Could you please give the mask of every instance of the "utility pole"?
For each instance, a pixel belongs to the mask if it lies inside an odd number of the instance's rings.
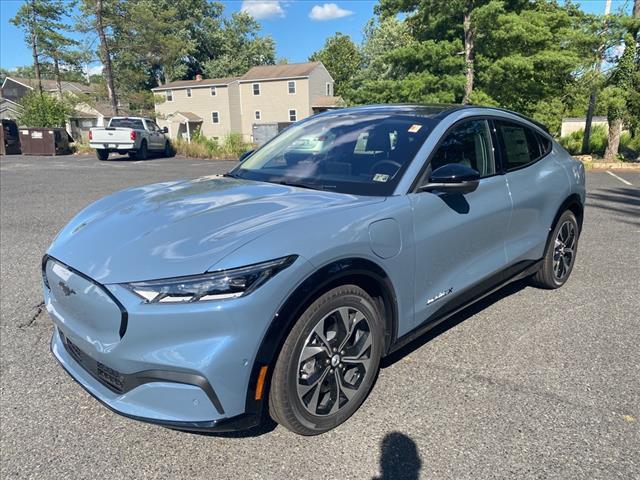
[[[589,148],[593,116],[595,108],[597,91],[596,78],[600,76],[604,54],[604,50],[607,42],[603,41],[598,49],[596,70],[591,90],[586,118],[582,147],[582,154],[590,153],[590,148]],[[611,6],[611,0],[606,0],[605,7],[605,29],[607,24],[607,16],[609,15]],[[635,0],[634,7],[634,13],[639,6],[640,0]]]

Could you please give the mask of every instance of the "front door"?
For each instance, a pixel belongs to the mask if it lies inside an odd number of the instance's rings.
[[[416,253],[415,294],[415,326],[440,315],[447,307],[465,299],[474,288],[506,267],[505,243],[511,208],[511,202],[507,185],[504,175],[497,174],[491,137],[487,121],[482,119],[464,120],[446,133],[431,159],[431,164],[421,183],[427,180],[431,171],[450,163],[462,163],[480,172],[481,178],[477,190],[467,194],[455,193],[420,192],[408,194],[413,208]]]

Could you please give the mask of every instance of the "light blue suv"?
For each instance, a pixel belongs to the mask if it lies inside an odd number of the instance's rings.
[[[116,412],[132,418],[186,430],[234,430],[256,426],[267,411],[275,421],[302,435],[319,434],[341,424],[361,406],[372,386],[382,358],[475,301],[515,279],[530,277],[534,284],[552,290],[566,283],[574,264],[585,199],[585,170],[537,123],[511,112],[477,106],[363,106],[314,116],[293,125],[257,151],[251,153],[228,174],[131,188],[104,198],[83,210],[59,233],[42,261],[46,308],[55,325],[51,350],[66,371],[97,399]],[[298,140],[312,138],[323,144],[321,149],[297,149]]]

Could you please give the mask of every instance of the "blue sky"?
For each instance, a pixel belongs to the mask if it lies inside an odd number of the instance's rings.
[[[265,1],[253,0],[224,1],[226,14],[243,9],[254,15],[262,23],[262,32],[272,36],[276,43],[278,57],[285,57],[291,62],[305,62],[313,52],[322,47],[326,38],[338,32],[350,35],[358,43],[362,37],[362,30],[366,23],[373,15],[373,7],[378,2],[371,0],[358,0],[354,1],[340,0],[269,0]],[[9,22],[24,0],[0,0],[0,67],[8,69],[32,63],[30,51],[24,41],[22,33]],[[593,13],[604,13],[605,0],[583,0],[580,4],[584,10]],[[624,8],[630,11],[632,0],[613,0],[612,12]]]

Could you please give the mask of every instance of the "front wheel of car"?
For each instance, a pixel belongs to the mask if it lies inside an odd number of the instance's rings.
[[[568,279],[574,267],[578,244],[579,236],[579,226],[575,215],[572,211],[568,210],[561,215],[552,232],[545,250],[541,268],[532,278],[533,285],[540,288],[551,289],[555,289],[561,287]]]
[[[384,332],[383,321],[373,299],[362,289],[354,285],[344,285],[326,292],[313,302],[299,318],[285,341],[274,369],[269,397],[269,410],[273,419],[293,432],[303,435],[315,435],[323,433],[343,423],[362,405],[374,382],[378,371],[383,346]]]

